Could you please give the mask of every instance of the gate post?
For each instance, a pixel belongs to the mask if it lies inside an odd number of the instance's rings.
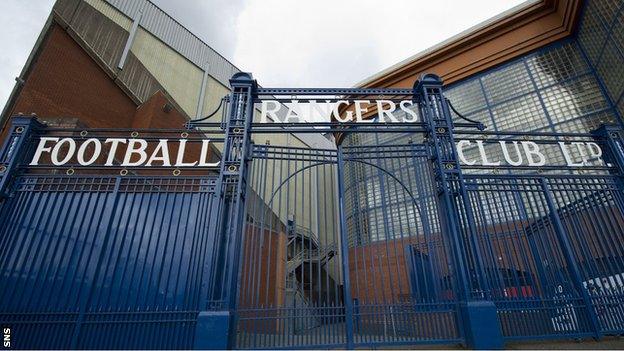
[[[624,137],[622,128],[618,125],[602,125],[592,133],[598,137],[605,140],[608,147],[608,149],[603,151],[607,153],[604,156],[605,161],[613,163],[616,165],[620,173],[624,175]]]
[[[210,214],[219,217],[211,221],[208,233],[208,246],[214,246],[207,253],[213,257],[208,257],[203,276],[201,298],[205,299],[197,320],[194,345],[196,349],[231,349],[235,347],[236,333],[235,309],[237,304],[242,242],[245,225],[245,204],[248,170],[248,155],[251,143],[250,130],[253,117],[253,103],[257,84],[250,73],[235,73],[230,80],[231,91],[224,132],[225,138],[220,167],[220,171],[215,189],[215,197]]]
[[[602,124],[597,130],[592,132],[592,133],[597,141],[604,142],[606,148],[604,148],[602,157],[605,163],[611,166],[614,166],[612,173],[614,173],[616,181],[615,182],[619,194],[624,193],[624,129],[619,125],[615,125],[611,124],[607,125]],[[621,210],[624,211],[624,201],[621,196],[617,196],[616,199],[618,205]]]
[[[11,119],[11,126],[6,136],[2,147],[0,150],[0,198],[5,197],[9,195],[7,188],[10,183],[17,168],[23,160],[24,154],[28,147],[28,143],[34,134],[39,130],[44,128],[44,125],[37,120],[35,116],[26,117],[22,116],[16,116]]]
[[[502,349],[504,342],[495,304],[489,299],[489,289],[479,249],[476,245],[477,235],[474,217],[455,147],[452,118],[442,91],[442,80],[434,74],[425,74],[415,83],[414,92],[422,117],[427,129],[427,135],[437,184],[441,224],[451,243],[454,271],[458,277],[460,310],[458,323],[462,324],[467,346],[476,349]],[[474,259],[474,271],[467,265],[469,256]],[[477,279],[477,290],[473,289],[472,275]],[[464,223],[460,220],[464,217]]]

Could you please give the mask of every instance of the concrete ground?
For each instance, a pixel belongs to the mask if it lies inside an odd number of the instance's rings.
[[[576,342],[567,340],[557,341],[547,340],[549,341],[539,341],[510,343],[506,345],[506,349],[519,350],[529,350],[527,349],[536,350],[624,350],[624,338],[620,337],[606,337],[599,341],[592,339],[586,339]]]
[[[513,350],[624,350],[624,337],[606,337],[599,341],[591,339],[585,339],[577,341],[563,340],[545,340],[539,341],[511,342],[506,344],[504,349]],[[380,350],[388,349],[397,350],[460,350],[465,349],[460,345],[417,345],[413,346],[379,347]]]
[[[345,342],[344,338],[338,337],[344,335],[344,326],[341,322],[327,326],[320,332],[318,328],[311,332],[294,335],[254,334],[238,333],[238,347],[254,349],[258,348],[287,347],[285,348],[307,345],[334,343],[341,343]],[[591,338],[582,339],[577,341],[568,339],[556,340],[544,340],[513,342],[507,342],[504,349],[515,350],[624,350],[624,336],[607,336],[598,341]],[[461,350],[466,349],[460,344],[409,344],[409,339],[402,340],[399,338],[394,341],[404,341],[404,345],[379,346],[373,348],[380,350]],[[356,342],[364,342],[375,337],[366,338],[365,335],[355,334]],[[371,349],[368,347],[358,347],[358,349]]]

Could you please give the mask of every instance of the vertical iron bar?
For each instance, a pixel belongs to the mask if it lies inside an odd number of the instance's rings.
[[[567,264],[570,270],[571,277],[576,288],[581,295],[591,322],[595,338],[600,340],[601,334],[597,317],[587,289],[584,287],[582,277],[576,261],[574,257],[574,253],[573,251],[565,230],[558,214],[554,198],[546,178],[541,177],[540,180],[540,184],[543,191],[552,222],[554,231],[560,244]]]
[[[94,293],[99,272],[112,230],[112,225],[118,205],[121,181],[121,177],[116,177],[114,190],[113,191],[113,200],[112,205],[110,208],[108,222],[106,226],[105,233],[103,241],[95,268],[94,275],[89,283],[90,285],[87,289],[87,295],[83,298],[79,308],[79,316],[74,329],[71,342],[70,349],[75,349],[79,348],[78,343],[82,325],[84,321],[84,317],[86,313]]]
[[[346,348],[350,349],[354,349],[353,330],[353,305],[351,291],[349,272],[348,244],[346,220],[345,214],[344,193],[344,163],[342,146],[338,146],[337,160],[338,172],[337,178],[338,182],[338,206],[340,218],[340,228],[341,254],[341,261],[343,273],[343,296],[345,309],[346,343]]]

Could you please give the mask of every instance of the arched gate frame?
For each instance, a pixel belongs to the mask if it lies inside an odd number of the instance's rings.
[[[181,130],[62,129],[41,125],[35,118],[15,117],[0,154],[0,325],[12,327],[16,348],[344,348],[460,342],[470,347],[493,349],[510,340],[595,337],[624,334],[624,135],[621,126],[604,126],[592,133],[493,132],[452,114],[439,77],[424,74],[412,89],[267,89],[259,87],[249,73],[234,74],[221,123],[193,122]],[[194,143],[196,154],[207,139],[221,146],[220,164],[181,170],[168,166],[127,169],[118,162],[109,167],[29,165],[42,136],[76,139],[136,138],[140,134],[148,144],[165,138]],[[294,96],[301,100],[412,100],[419,117],[417,122],[381,123],[377,122],[258,123],[254,121],[255,105],[265,100],[289,101]],[[538,168],[525,164],[491,166],[460,161],[462,154],[474,161],[481,152],[500,156],[500,144],[518,145],[528,141],[544,149],[550,161]],[[298,133],[329,133],[341,138],[337,148],[296,147],[291,143]],[[588,143],[601,147],[603,156],[579,160],[562,151],[566,145],[581,148]],[[276,142],[253,143],[266,133],[274,136]],[[458,154],[458,141],[471,144]]]
[[[226,258],[232,273],[224,295],[228,297],[228,346],[242,348],[352,347],[391,344],[437,343],[462,343],[475,348],[501,348],[505,340],[593,336],[619,333],[624,327],[624,312],[618,307],[624,285],[623,247],[609,247],[609,243],[622,244],[622,153],[619,127],[605,127],[593,134],[515,133],[484,132],[475,121],[455,121],[442,92],[442,81],[434,75],[424,75],[412,89],[266,89],[258,87],[250,75],[243,73],[233,76],[225,137],[236,147],[224,151],[221,178],[231,189],[230,226],[224,227],[224,237],[236,238]],[[419,123],[332,122],[314,123],[253,123],[253,104],[266,99],[303,99],[323,96],[322,100],[380,98],[413,100],[418,107]],[[485,166],[460,165],[455,138],[475,141],[480,135],[491,143],[532,139],[547,148],[563,140],[598,142],[605,151],[604,160],[582,170],[560,164],[532,170],[523,166],[484,173]],[[414,137],[409,142],[366,145],[341,145],[334,151],[252,144],[256,134],[320,133],[340,134],[408,134]],[[317,196],[337,193],[334,219]],[[408,161],[403,173],[387,167],[387,159]],[[306,176],[318,186],[300,190],[295,182],[306,184]],[[332,221],[338,225],[330,238],[323,228]],[[415,176],[415,189],[403,175]],[[413,233],[396,226],[417,227]],[[599,292],[593,285],[603,277]],[[219,320],[208,316],[206,326]],[[310,211],[309,215],[298,214],[299,208]]]

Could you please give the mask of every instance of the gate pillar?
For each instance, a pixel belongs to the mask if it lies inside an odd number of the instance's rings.
[[[596,137],[604,139],[608,148],[607,150],[603,150],[605,153],[604,157],[605,161],[616,165],[621,174],[624,174],[624,132],[621,126],[617,125],[603,125],[593,132]]]
[[[620,192],[624,191],[624,129],[619,125],[609,124],[611,125],[602,125],[596,130],[592,132],[597,140],[604,142],[603,154],[602,157],[605,163],[609,165],[615,166],[613,172],[614,173],[621,176],[616,177],[616,184]],[[617,202],[621,209],[624,210],[624,200],[617,196]]]
[[[7,188],[11,182],[13,176],[17,167],[24,161],[25,150],[30,143],[29,142],[33,135],[39,130],[45,127],[34,115],[29,117],[20,116],[16,116],[11,119],[11,127],[7,134],[0,152],[0,198],[8,196]]]
[[[238,296],[239,268],[242,258],[241,252],[245,217],[245,204],[248,170],[248,155],[251,143],[250,130],[253,117],[253,102],[257,85],[250,73],[235,73],[230,80],[231,90],[226,118],[223,122],[225,138],[220,167],[211,214],[218,214],[218,218],[211,221],[208,236],[208,251],[202,284],[202,299],[205,299],[197,321],[195,339],[195,349],[233,349],[236,336],[236,322],[235,313]]]
[[[425,74],[414,85],[415,98],[419,103],[420,112],[427,129],[427,135],[437,187],[440,215],[443,233],[449,239],[453,260],[453,271],[457,277],[459,308],[459,318],[468,347],[478,349],[503,349],[503,338],[495,304],[489,298],[489,289],[479,249],[477,245],[477,235],[474,217],[455,147],[453,132],[453,123],[449,108],[442,92],[442,81],[437,75]],[[468,266],[469,258],[474,262],[472,267]]]

